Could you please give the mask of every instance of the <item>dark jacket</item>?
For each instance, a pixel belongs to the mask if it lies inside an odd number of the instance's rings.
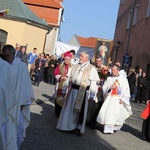
[[[28,57],[26,53],[23,54],[22,52],[20,56],[21,61],[22,61],[28,65],[27,57]]]
[[[135,88],[136,79],[136,75],[133,71],[128,78],[129,85],[130,89],[130,92],[132,95],[135,91],[134,92]]]
[[[39,71],[44,71],[45,65],[45,60],[37,59],[35,62],[35,72]],[[40,60],[41,62],[41,67],[40,64]],[[39,69],[40,67],[40,70]]]
[[[57,60],[53,60],[53,59],[49,61],[48,66],[48,72],[50,75],[54,75],[54,71],[57,65],[58,65],[58,61]],[[52,67],[52,65],[53,65],[53,66]]]

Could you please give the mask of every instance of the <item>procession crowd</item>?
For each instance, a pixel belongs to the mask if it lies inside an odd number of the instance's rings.
[[[34,96],[32,86],[39,86],[41,81],[55,86],[55,90],[53,96],[55,100],[55,114],[58,118],[57,129],[68,132],[72,132],[79,136],[84,134],[86,124],[92,128],[98,123],[103,125],[103,134],[111,134],[121,129],[126,119],[132,115],[131,101],[142,103],[143,102],[148,105],[150,102],[149,98],[150,94],[149,89],[150,82],[147,78],[146,73],[141,69],[136,73],[134,69],[131,68],[127,74],[121,67],[121,63],[119,60],[113,64],[104,65],[104,59],[101,54],[97,55],[94,62],[90,61],[88,52],[81,52],[79,58],[75,58],[75,50],[70,50],[61,54],[60,58],[56,59],[56,56],[42,53],[37,55],[37,48],[33,48],[33,51],[28,54],[26,52],[25,47],[21,47],[18,43],[15,48],[11,45],[6,45],[1,49],[0,66],[1,69],[0,74],[0,93],[2,108],[0,111],[0,149],[4,150],[8,149],[9,150],[17,150],[25,137],[25,132],[30,122],[30,104],[34,101]],[[142,130],[143,136],[143,140],[150,141],[150,117],[148,116],[143,122],[143,126]]]

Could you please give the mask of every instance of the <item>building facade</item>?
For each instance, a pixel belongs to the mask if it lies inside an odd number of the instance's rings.
[[[46,38],[44,46],[44,52],[49,54],[51,55],[55,53],[56,43],[58,40],[59,33],[60,31],[60,27],[63,20],[63,12],[64,10],[62,5],[63,1],[64,0],[23,0],[23,1],[28,8],[36,14],[39,18],[44,19],[47,23],[52,29],[50,32],[47,32]]]
[[[102,55],[102,53],[100,54],[99,52],[99,48],[102,44],[103,43],[107,44],[105,45],[107,52],[105,52],[106,55],[104,56],[107,56],[106,60],[108,61],[104,64],[107,65],[109,65],[110,61],[110,54],[112,50],[113,42],[112,40],[106,39],[101,38],[91,37],[88,38],[75,35],[74,35],[69,42],[70,45],[73,45],[79,47],[78,51],[76,55],[78,57],[79,57],[81,52],[86,51],[88,52],[89,56],[89,58],[93,61],[95,61],[95,59],[98,53],[98,55],[101,55]]]
[[[0,25],[0,44],[2,48],[5,44],[10,44],[14,46],[15,47],[17,42],[19,44],[22,46],[26,46],[27,48],[27,53],[33,50],[34,46],[35,47],[38,49],[38,53],[39,53],[43,52],[45,40],[45,37],[46,35],[51,29],[46,22],[42,20],[31,11],[22,1],[18,0],[0,0]]]
[[[112,54],[112,60],[113,62],[119,59],[122,63],[123,68],[127,71],[128,71],[130,67],[135,68],[136,72],[140,68],[142,68],[145,73],[146,71],[149,77],[150,75],[150,44],[149,40],[150,30],[150,0],[120,0],[120,2],[117,19],[115,32],[114,37],[114,44]]]

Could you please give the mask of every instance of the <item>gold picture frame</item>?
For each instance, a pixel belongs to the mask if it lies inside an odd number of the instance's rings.
[[[101,55],[103,59],[103,65],[109,66],[108,65],[110,64],[111,60],[110,54],[112,50],[113,45],[113,41],[112,40],[98,39],[97,38],[96,47],[94,52],[94,56],[96,60],[97,55]]]

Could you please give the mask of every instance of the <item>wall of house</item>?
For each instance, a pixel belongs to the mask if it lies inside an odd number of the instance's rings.
[[[16,43],[19,43],[21,45],[27,45],[27,53],[33,50],[34,47],[36,47],[38,51],[36,52],[39,53],[43,52],[43,49],[45,40],[45,36],[48,30],[44,29],[24,23],[25,22],[20,22],[12,20],[4,19],[5,18],[0,18],[1,26],[0,24],[0,29],[2,29],[9,33],[8,34],[6,42],[6,44],[10,44],[14,46],[15,48]]]
[[[75,35],[74,35],[68,43],[69,44],[74,46],[78,46],[79,48],[80,45]]]
[[[150,30],[150,15],[147,19],[146,16],[146,14],[149,0],[139,1],[141,0],[135,0],[135,6],[139,5],[138,6],[137,18],[136,23],[134,26],[132,20],[131,28],[127,30],[127,25],[128,21],[129,13],[131,10],[133,5],[132,4],[133,1],[123,1],[125,2],[121,5],[120,6],[118,13],[118,18],[117,18],[115,34],[114,39],[113,56],[113,60],[114,60],[116,53],[116,48],[115,46],[117,41],[121,41],[121,45],[120,45],[117,58],[123,61],[123,55],[127,54],[126,53],[130,55],[128,56],[132,56],[132,62],[131,67],[136,68],[138,68],[138,66],[148,73],[148,67],[150,63],[150,44],[149,40]]]

